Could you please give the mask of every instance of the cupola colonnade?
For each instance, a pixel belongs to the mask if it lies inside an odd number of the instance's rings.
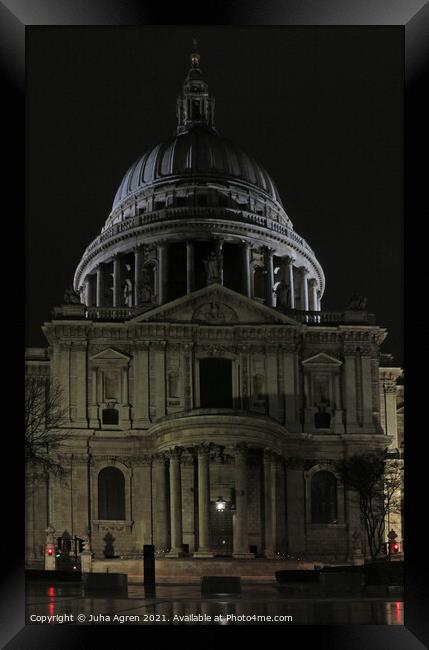
[[[81,301],[89,307],[148,307],[162,304],[210,284],[217,283],[232,289],[248,297],[273,307],[320,311],[320,285],[307,266],[298,266],[296,258],[291,255],[278,255],[274,249],[266,245],[257,246],[249,241],[215,238],[205,240],[190,239],[185,241],[159,241],[149,245],[143,245],[123,253],[116,252],[111,258],[97,265],[94,272],[87,275],[82,286]]]

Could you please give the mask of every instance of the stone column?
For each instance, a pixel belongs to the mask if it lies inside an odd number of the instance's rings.
[[[153,535],[152,526],[154,513],[157,507],[156,503],[153,504],[151,480],[152,468],[152,454],[143,454],[138,456],[135,460],[133,468],[133,512],[135,539],[136,546],[139,550],[143,550],[143,544],[153,544]]]
[[[303,557],[299,554],[305,553],[306,542],[305,527],[305,498],[303,470],[298,468],[288,468],[286,473],[287,513],[288,545],[288,552]]]
[[[264,539],[264,555],[267,557],[273,557],[274,553],[272,524],[273,520],[272,515],[272,508],[271,491],[272,487],[271,464],[271,450],[267,449],[264,452],[264,508],[265,512],[264,525],[265,538]]]
[[[163,304],[167,299],[166,291],[167,289],[167,263],[166,244],[162,243],[157,246],[158,256],[158,300],[159,304]]]
[[[223,260],[223,243],[224,243],[222,239],[218,239],[216,242],[216,252],[220,261],[220,283],[223,287],[224,281]]]
[[[346,413],[347,433],[358,431],[357,415],[356,392],[357,394],[356,377],[356,360],[354,352],[352,350],[348,351],[346,349],[345,354],[344,373],[345,371],[345,403]]]
[[[138,305],[140,302],[140,289],[141,271],[142,255],[142,251],[140,247],[136,247],[134,251],[134,305]]]
[[[283,345],[283,365],[284,387],[285,420],[287,431],[293,432],[299,430],[297,402],[298,398],[298,394],[296,388],[297,381],[295,344],[292,342]]]
[[[84,428],[88,427],[87,410],[87,388],[88,382],[86,362],[87,347],[87,343],[86,341],[82,343],[74,343],[73,348],[75,355],[76,370],[75,377],[76,407],[76,416],[75,425]]]
[[[277,346],[272,345],[270,346],[266,345],[267,374],[267,385],[268,407],[268,412],[269,416],[277,420],[279,419],[278,380],[278,359]]]
[[[294,257],[288,256],[285,258],[286,264],[286,270],[287,282],[289,289],[290,298],[290,302],[289,306],[291,309],[295,309],[295,303],[294,282],[293,265],[295,261]]]
[[[133,402],[134,406],[133,411],[133,426],[137,428],[146,428],[150,425],[149,410],[149,380],[150,376],[149,367],[149,341],[145,342],[136,342],[134,350],[133,368],[134,374],[134,397]]]
[[[113,260],[113,307],[119,307],[122,305],[121,286],[121,265],[120,260],[117,255]]]
[[[98,406],[97,383],[97,368],[92,366],[91,375],[91,403],[89,406],[89,428],[98,428],[100,424],[98,417]]]
[[[186,243],[186,266],[187,288],[187,294],[192,293],[195,288],[195,271],[194,248],[194,244],[191,240]]]
[[[155,356],[155,398],[156,418],[158,419],[166,415],[166,383],[165,360],[165,355],[166,341],[159,341],[161,342],[152,343],[151,348]]]
[[[394,449],[399,447],[397,420],[397,389],[396,382],[397,378],[389,378],[383,377],[381,380],[381,414],[382,416],[381,421],[383,429],[386,435],[393,437],[389,447]]]
[[[249,398],[251,389],[250,384],[250,376],[249,369],[250,365],[249,352],[249,346],[241,343],[238,347],[239,356],[240,384],[241,408],[245,410],[249,409]]]
[[[372,387],[372,370],[371,366],[372,360],[368,353],[367,354],[363,353],[361,357],[362,378],[363,418],[363,425],[365,428],[366,432],[371,432],[374,425],[373,416],[374,404],[373,406]],[[396,414],[396,407],[395,409],[395,416]]]
[[[308,271],[305,267],[300,267],[301,277],[301,310],[308,311],[309,307],[308,294],[308,283],[307,279]]]
[[[272,519],[272,545],[274,554],[278,551],[278,503],[279,499],[278,488],[278,459],[275,453],[271,453],[271,491],[270,498],[271,496]]]
[[[321,291],[317,291],[317,311],[321,311]]]
[[[194,380],[193,373],[194,375],[193,352],[193,343],[186,343],[182,345],[183,374],[184,394],[184,410],[188,411],[192,409],[194,404],[194,392],[193,388]]]
[[[311,278],[308,283],[309,284],[310,294],[310,310],[315,311],[317,311],[318,306],[317,291],[317,283],[316,279],[312,278]]]
[[[235,504],[236,508],[235,517],[233,547],[233,557],[238,558],[249,558],[254,557],[254,554],[249,552],[247,516],[247,448],[243,445],[237,445],[235,449]]]
[[[169,545],[168,538],[168,520],[167,495],[165,458],[163,454],[159,454],[154,457],[153,464],[153,482],[154,528],[154,542],[157,550],[166,551]]]
[[[243,292],[247,297],[251,298],[251,285],[250,262],[250,257],[251,247],[248,242],[244,242],[242,252],[242,257],[243,261],[242,265],[243,283]]]
[[[333,380],[334,382],[335,415],[334,418],[334,429],[335,433],[344,433],[343,414],[343,408],[341,395],[340,378],[340,370],[335,373]]]
[[[274,306],[274,278],[273,257],[274,253],[273,249],[267,248],[266,257],[267,263],[266,261],[267,279],[267,306]]]
[[[285,552],[287,548],[286,515],[286,507],[285,472],[284,459],[280,456],[276,456],[275,473],[276,492],[275,499],[276,506],[274,515],[275,521],[273,535],[274,552]]]
[[[120,423],[121,427],[125,428],[129,428],[131,426],[130,417],[129,392],[128,379],[129,381],[129,371],[128,367],[124,367],[121,371],[121,404],[119,410]]]
[[[90,307],[94,305],[94,301],[93,280],[93,276],[89,275],[85,278],[85,296],[86,304],[89,308]]]
[[[103,265],[101,264],[97,267],[96,274],[96,307],[103,307],[104,297],[104,280]]]
[[[193,554],[196,549],[196,520],[195,513],[197,490],[195,483],[194,466],[194,456],[192,452],[184,452],[181,457],[181,478],[182,500],[182,515],[183,543],[189,547],[189,552]]]
[[[180,457],[181,449],[175,448],[168,453],[169,460],[170,480],[170,510],[171,532],[171,548],[168,554],[169,557],[179,558],[183,553],[182,515],[181,485],[180,474]]]
[[[64,417],[66,421],[70,421],[70,399],[71,395],[70,384],[70,366],[71,348],[70,344],[62,343],[58,348],[60,357],[58,361],[59,369],[59,376],[58,378],[63,390],[62,405],[64,409]]]
[[[209,464],[209,446],[204,444],[197,447],[198,461],[198,527],[199,531],[198,540],[198,551],[194,553],[194,557],[213,557],[213,553],[210,551],[209,534],[210,502]]]

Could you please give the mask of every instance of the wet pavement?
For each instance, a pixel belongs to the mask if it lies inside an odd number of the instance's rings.
[[[202,597],[199,585],[159,585],[154,592],[146,591],[142,585],[128,585],[128,597],[85,597],[81,584],[59,583],[36,583],[27,584],[26,599],[26,612],[27,624],[116,625],[211,625],[250,624],[346,625],[350,624],[365,625],[403,625],[403,602],[397,598],[376,597],[312,598],[291,598],[278,590],[275,583],[260,585],[243,585],[241,595],[231,596]]]

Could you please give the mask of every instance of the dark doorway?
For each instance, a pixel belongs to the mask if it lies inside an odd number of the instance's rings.
[[[233,404],[232,393],[232,361],[228,359],[218,358],[207,358],[200,360],[199,369],[200,367],[200,404],[201,408],[232,408]]]
[[[169,260],[168,277],[167,290],[168,300],[173,300],[182,296],[186,295],[187,291],[186,268],[186,244],[183,242],[171,243],[168,248],[168,262]]]
[[[230,556],[233,551],[233,514],[230,508],[230,504],[227,502],[225,510],[221,511],[217,509],[216,502],[211,502],[210,507],[210,548],[217,556]]]
[[[236,244],[231,244],[225,243],[223,246],[223,285],[237,292],[242,293],[242,277],[243,255],[242,247]]]

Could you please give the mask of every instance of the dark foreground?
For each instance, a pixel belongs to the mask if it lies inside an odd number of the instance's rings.
[[[241,596],[227,596],[202,597],[199,585],[159,585],[154,592],[145,591],[143,585],[129,585],[128,598],[114,597],[85,597],[80,583],[34,583],[28,582],[26,594],[26,624],[107,625],[176,625],[229,625],[233,624],[322,625],[403,625],[403,602],[400,596],[334,597],[293,597],[279,590],[277,584],[243,585]]]

